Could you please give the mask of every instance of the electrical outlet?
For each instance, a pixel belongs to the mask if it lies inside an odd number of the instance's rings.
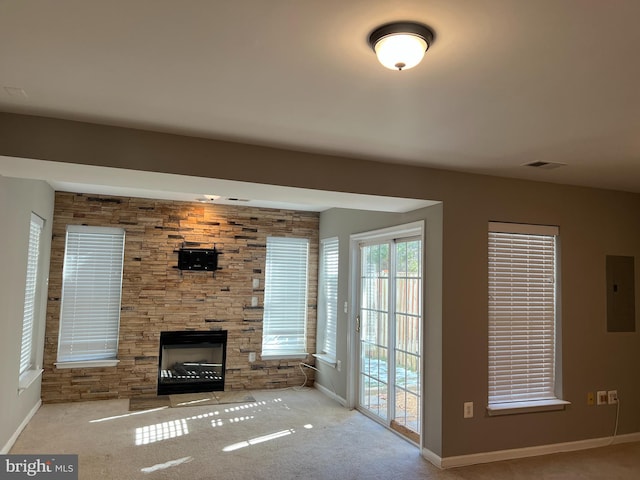
[[[618,403],[617,390],[612,390],[607,392],[608,394],[608,404],[616,404]]]
[[[591,406],[595,405],[595,397],[594,392],[588,392],[587,395],[587,405]]]
[[[608,396],[607,391],[598,391],[597,394],[597,405],[606,405],[608,402]]]
[[[256,360],[256,352],[250,352],[249,355],[249,362],[255,362]]]
[[[341,370],[341,364],[342,364],[341,360],[337,360],[336,363],[336,368],[339,373]]]
[[[473,402],[464,402],[464,409],[463,418],[473,418]]]

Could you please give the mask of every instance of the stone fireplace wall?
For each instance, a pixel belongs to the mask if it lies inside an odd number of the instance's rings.
[[[156,394],[160,331],[224,329],[228,331],[225,390],[276,388],[302,385],[305,379],[298,361],[260,360],[261,347],[266,241],[267,236],[288,236],[310,238],[310,263],[307,338],[308,352],[315,352],[319,214],[308,212],[92,195],[57,192],[55,203],[42,387],[43,402],[54,402],[122,398]],[[68,224],[118,227],[126,229],[120,330],[117,367],[100,368],[57,369],[54,364],[57,353],[62,275],[66,228]],[[219,270],[215,272],[182,272],[176,268],[178,256],[175,252],[185,241],[195,247],[210,248],[215,244],[220,253]],[[249,352],[257,352],[257,362],[249,363]],[[313,370],[305,369],[309,382],[313,382]],[[252,279],[259,279],[260,287],[253,289]],[[253,296],[258,297],[258,307],[250,305]]]

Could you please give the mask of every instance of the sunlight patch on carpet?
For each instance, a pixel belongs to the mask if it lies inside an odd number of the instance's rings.
[[[182,436],[187,435],[189,431],[186,420],[182,419],[183,420],[177,420],[164,422],[157,424],[136,428],[135,437],[135,445],[144,445]]]
[[[98,423],[106,421],[115,420],[132,416],[144,414],[162,410],[169,407],[167,406],[160,407],[146,410],[141,410],[131,411],[132,409],[130,408],[131,413],[113,416],[100,418],[98,419],[90,420],[89,423]]]
[[[189,456],[188,457],[184,457],[174,460],[169,461],[161,464],[157,464],[150,467],[141,468],[141,472],[146,473],[151,473],[155,472],[159,470],[164,470],[168,468],[174,467],[182,464],[187,463],[193,460],[193,457]]]
[[[288,429],[277,432],[259,437],[255,437],[246,441],[240,442],[224,447],[223,450],[225,452],[229,452],[268,441],[269,441],[296,433],[294,429]]]

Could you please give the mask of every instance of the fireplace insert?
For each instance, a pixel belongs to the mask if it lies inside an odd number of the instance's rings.
[[[227,331],[167,331],[161,332],[160,339],[159,364],[158,375],[158,395],[215,391],[224,391]]]

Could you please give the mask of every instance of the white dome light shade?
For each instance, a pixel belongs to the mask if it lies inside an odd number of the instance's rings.
[[[369,43],[375,52],[381,64],[387,68],[394,70],[404,70],[409,69],[419,64],[425,53],[432,43],[434,36],[432,31],[426,25],[410,22],[399,22],[384,25],[373,31],[369,37]]]
[[[413,67],[420,63],[427,49],[427,44],[425,40],[417,35],[409,34],[395,34],[384,37],[377,42],[374,48],[379,61],[384,67],[394,70],[405,70]]]

